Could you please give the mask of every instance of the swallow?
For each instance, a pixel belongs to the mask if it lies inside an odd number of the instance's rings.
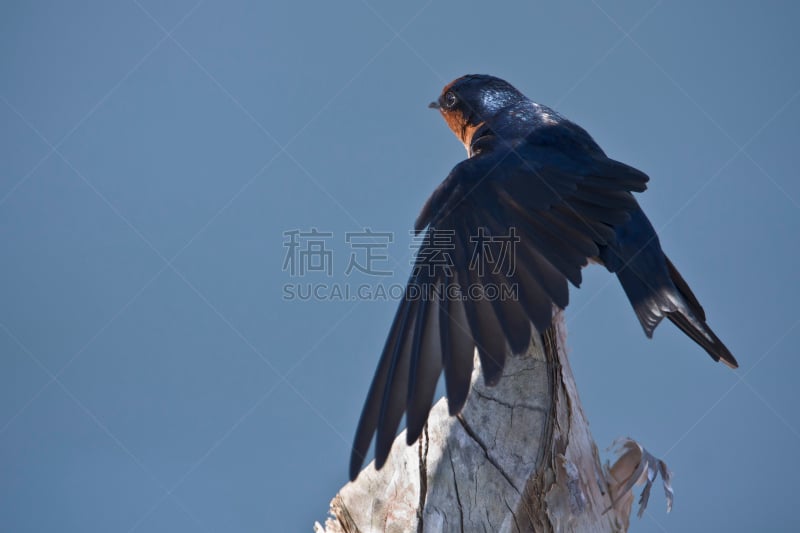
[[[655,230],[632,194],[645,191],[649,177],[639,170],[610,158],[584,129],[547,107],[533,102],[505,80],[486,75],[466,75],[448,84],[432,104],[467,150],[468,158],[458,163],[425,203],[415,224],[415,233],[425,232],[407,286],[425,289],[406,293],[394,317],[357,429],[350,462],[350,480],[357,478],[374,433],[376,469],[384,465],[402,417],[406,412],[407,444],[417,441],[427,420],[438,379],[443,371],[450,415],[459,413],[467,399],[476,348],[487,386],[498,383],[507,355],[525,353],[533,332],[544,332],[551,325],[554,311],[567,307],[569,299],[568,283],[580,287],[582,268],[590,262],[598,263],[617,276],[647,337],[665,317],[707,352],[714,359],[736,369],[736,359],[706,323],[705,312],[682,276],[662,250]],[[513,269],[476,268],[476,256],[490,256],[484,245],[487,238],[514,235]],[[470,297],[470,287],[485,287],[492,284],[517,288],[513,298]],[[436,234],[449,235],[447,264],[439,260],[442,245]]]

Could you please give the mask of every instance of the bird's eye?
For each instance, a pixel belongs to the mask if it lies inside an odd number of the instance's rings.
[[[452,91],[448,91],[444,96],[444,106],[448,109],[452,109],[456,104],[458,100],[456,96]]]

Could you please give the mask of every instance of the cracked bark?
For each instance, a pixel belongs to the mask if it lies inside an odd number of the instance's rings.
[[[470,395],[461,415],[449,417],[445,398],[435,404],[420,442],[406,447],[404,433],[397,437],[387,463],[380,472],[370,463],[355,482],[346,484],[331,502],[331,516],[324,526],[315,524],[317,533],[428,532],[490,531],[495,532],[615,532],[627,530],[633,497],[611,500],[612,491],[603,470],[582,409],[566,354],[566,332],[561,312],[556,315],[553,327],[535,338],[526,356],[508,358],[501,381],[494,387],[486,387],[480,377],[480,367],[476,356]]]

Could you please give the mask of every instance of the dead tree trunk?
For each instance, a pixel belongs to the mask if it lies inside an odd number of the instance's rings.
[[[633,497],[630,490],[635,482],[647,481],[646,494],[659,467],[669,489],[667,467],[630,440],[624,444],[626,451],[613,467],[604,470],[584,416],[566,354],[566,331],[561,312],[556,315],[553,326],[542,335],[537,334],[526,356],[509,358],[498,386],[486,387],[480,378],[480,364],[476,356],[470,395],[460,416],[449,417],[445,398],[435,404],[423,435],[415,446],[406,446],[404,433],[396,439],[387,464],[378,472],[371,463],[361,473],[357,480],[344,486],[331,502],[331,516],[323,527],[315,524],[317,533],[462,532],[480,531],[503,532],[614,532],[627,530]]]

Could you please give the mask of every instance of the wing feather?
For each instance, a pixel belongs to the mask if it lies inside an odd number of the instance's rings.
[[[376,433],[376,467],[384,465],[403,414],[407,414],[409,444],[418,438],[426,422],[439,376],[444,372],[450,413],[458,413],[468,397],[475,347],[478,352],[486,383],[492,385],[500,379],[508,352],[522,353],[530,342],[531,324],[541,333],[551,325],[554,306],[563,309],[569,302],[568,283],[581,284],[581,269],[601,248],[615,242],[614,226],[627,222],[636,205],[631,192],[644,191],[649,178],[640,171],[606,157],[584,130],[566,121],[540,128],[521,140],[512,150],[489,135],[482,137],[478,154],[458,164],[426,202],[414,226],[418,233],[428,227],[409,284],[438,289],[442,295],[401,301],[382,354],[358,426],[351,456],[350,475],[354,480],[367,453],[372,436]],[[478,271],[475,260],[487,259],[474,238],[481,227],[489,237],[508,236],[514,231],[519,238],[513,247],[513,270]],[[429,237],[432,230],[447,230],[453,233],[452,269],[435,268],[430,274],[430,259],[436,245]],[[486,298],[486,286],[514,287],[516,298],[506,300]]]

